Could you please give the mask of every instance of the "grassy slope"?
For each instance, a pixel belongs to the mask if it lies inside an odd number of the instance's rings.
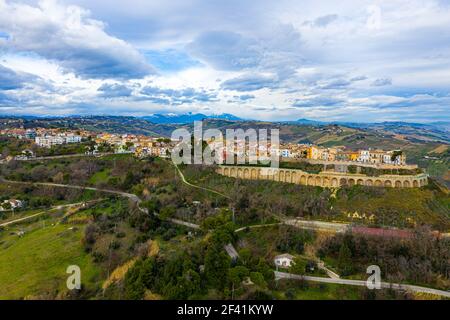
[[[432,191],[431,188],[409,189],[385,189],[383,193],[379,195],[366,195],[361,188],[356,187],[345,197],[338,196],[334,207],[343,214],[358,212],[361,216],[364,212],[368,216],[374,213],[377,217],[382,212],[386,213],[383,219],[379,216],[379,223],[390,224],[400,226],[409,218],[418,224],[429,224],[443,230],[450,228],[450,223],[449,196],[441,193]]]
[[[295,300],[357,300],[361,299],[362,288],[335,284],[320,284],[311,282],[307,282],[305,288],[297,281],[291,281],[281,280],[280,286],[284,289],[277,291],[277,290],[273,292],[277,299],[286,300],[286,287],[293,290]]]
[[[104,169],[106,170],[99,171],[97,172],[93,175],[91,177],[88,181],[90,184],[95,185],[99,183],[106,183],[110,176],[110,170],[108,169]]]
[[[66,268],[70,265],[78,265],[81,269],[82,283],[89,289],[97,277],[99,272],[91,262],[89,257],[83,250],[81,239],[83,230],[82,226],[75,230],[68,230],[69,226],[60,224],[55,226],[51,226],[33,231],[16,240],[9,248],[0,248],[0,299],[17,299],[35,295],[67,290],[65,286],[67,277]]]
[[[441,230],[450,230],[450,197],[435,190],[430,186],[425,188],[415,189],[376,188],[370,191],[355,185],[343,195],[339,193],[337,199],[333,199],[331,204],[339,215],[332,218],[349,221],[347,214],[357,211],[361,216],[364,212],[368,217],[372,214],[379,218],[379,223],[394,226],[407,227],[407,217],[418,224],[427,223]],[[183,170],[186,177],[190,182],[231,195],[236,183],[246,188],[251,195],[265,199],[273,199],[274,203],[282,199],[289,202],[297,208],[308,198],[308,194],[320,194],[322,188],[301,186],[297,185],[263,180],[259,181],[239,180],[218,175],[210,170],[194,171],[191,167],[187,167]],[[315,219],[328,218],[325,216],[316,216]],[[366,223],[369,221],[358,220],[359,223]]]

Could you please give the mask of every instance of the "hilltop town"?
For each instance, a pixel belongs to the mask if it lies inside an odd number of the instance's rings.
[[[143,135],[102,133],[78,130],[37,128],[32,129],[9,128],[0,130],[0,136],[12,137],[21,140],[27,140],[31,145],[48,148],[55,146],[67,144],[79,144],[83,142],[90,142],[86,152],[98,152],[100,145],[107,145],[116,153],[134,153],[137,157],[154,156],[168,156],[177,142],[164,137],[151,137]],[[289,160],[302,159],[345,163],[381,165],[390,165],[401,168],[406,166],[406,155],[400,150],[383,150],[379,149],[357,150],[349,150],[345,146],[339,147],[323,147],[311,144],[281,143],[277,149],[272,148],[270,143],[266,146],[258,145],[256,155],[274,152],[283,159]],[[216,140],[205,141],[214,149],[221,153],[225,159],[228,153],[237,154],[242,151],[248,154],[248,142],[244,140],[237,140],[227,144],[224,140],[220,142],[219,148]]]
[[[413,287],[394,291],[378,290],[374,297],[385,299],[415,299],[428,292],[440,297],[450,285],[444,276],[446,270],[436,267],[419,271],[414,263],[405,264],[403,256],[395,251],[398,246],[406,246],[414,260],[420,256],[418,245],[433,249],[425,262],[439,267],[448,257],[447,240],[450,224],[448,217],[448,189],[416,163],[406,162],[411,149],[374,147],[334,143],[330,145],[282,137],[280,144],[260,143],[255,146],[245,139],[235,139],[231,145],[217,138],[191,142],[201,145],[201,151],[213,150],[224,159],[242,157],[249,160],[252,146],[260,160],[272,153],[281,160],[277,169],[261,162],[206,165],[177,164],[171,161],[171,152],[179,145],[166,134],[145,134],[107,128],[66,125],[23,126],[23,122],[3,123],[0,133],[0,281],[13,290],[0,290],[0,298],[40,297],[66,298],[75,293],[77,298],[177,299],[197,298],[250,299],[262,296],[268,299],[306,298],[312,295],[365,299],[373,293],[354,284],[365,279],[365,264],[387,262],[383,269],[389,282],[423,284],[429,287]],[[65,276],[64,271],[48,272],[46,261],[34,260],[25,265],[34,275],[31,286],[15,286],[30,250],[39,252],[60,267],[75,261],[86,273],[84,288],[73,293],[57,287]],[[354,133],[352,129],[297,127],[306,132],[333,134],[337,131]],[[298,287],[298,280],[313,278],[304,289]],[[378,253],[361,249],[367,241]],[[156,279],[143,283],[140,274]],[[185,126],[165,125],[172,129]],[[188,266],[180,270],[173,266]]]
[[[106,318],[108,311],[123,318],[130,317],[136,306],[152,317],[184,319],[245,318],[291,318],[306,314],[307,303],[281,303],[277,300],[450,300],[450,42],[450,0],[344,1],[321,0],[200,1],[0,0],[0,300],[57,300],[116,301],[93,309]],[[313,312],[362,316],[346,303],[326,307],[310,304]],[[171,303],[139,303],[123,309],[120,300],[176,300]],[[93,315],[81,307],[55,312],[53,304],[45,313]],[[420,304],[395,308],[402,318]],[[17,314],[23,310],[13,303],[10,308]],[[397,316],[376,304],[386,315]]]

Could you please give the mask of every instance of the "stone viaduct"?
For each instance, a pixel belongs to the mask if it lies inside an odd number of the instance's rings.
[[[318,174],[312,174],[296,169],[289,169],[262,167],[240,166],[219,166],[216,172],[222,175],[236,178],[258,180],[270,180],[305,185],[327,187],[338,187],[347,185],[351,186],[356,184],[360,185],[380,187],[411,188],[417,188],[427,185],[428,181],[427,175],[424,173],[416,175],[382,175],[375,177],[368,176],[361,174],[354,174],[326,171],[321,172]]]

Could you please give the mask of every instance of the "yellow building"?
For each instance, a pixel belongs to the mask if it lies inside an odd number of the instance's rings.
[[[342,161],[358,161],[358,159],[360,155],[360,153],[356,151],[341,151],[337,153],[336,159]]]
[[[349,152],[348,154],[350,162],[351,161],[357,161],[359,156],[359,152]]]
[[[319,160],[330,161],[335,161],[338,153],[338,150],[335,148],[324,148],[316,146],[310,146],[307,150],[307,159]]]
[[[319,148],[315,146],[310,146],[307,150],[307,159],[316,159],[314,160],[320,159],[320,155],[321,153]]]

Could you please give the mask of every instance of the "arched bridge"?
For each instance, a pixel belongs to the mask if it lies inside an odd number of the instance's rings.
[[[281,169],[265,167],[237,166],[219,166],[216,172],[222,175],[236,178],[258,180],[270,180],[305,185],[325,187],[336,187],[358,185],[381,187],[408,188],[417,188],[427,185],[428,181],[427,175],[423,173],[416,175],[382,175],[375,177],[368,176],[361,174],[354,174],[326,171],[315,174],[308,173],[297,169]]]

